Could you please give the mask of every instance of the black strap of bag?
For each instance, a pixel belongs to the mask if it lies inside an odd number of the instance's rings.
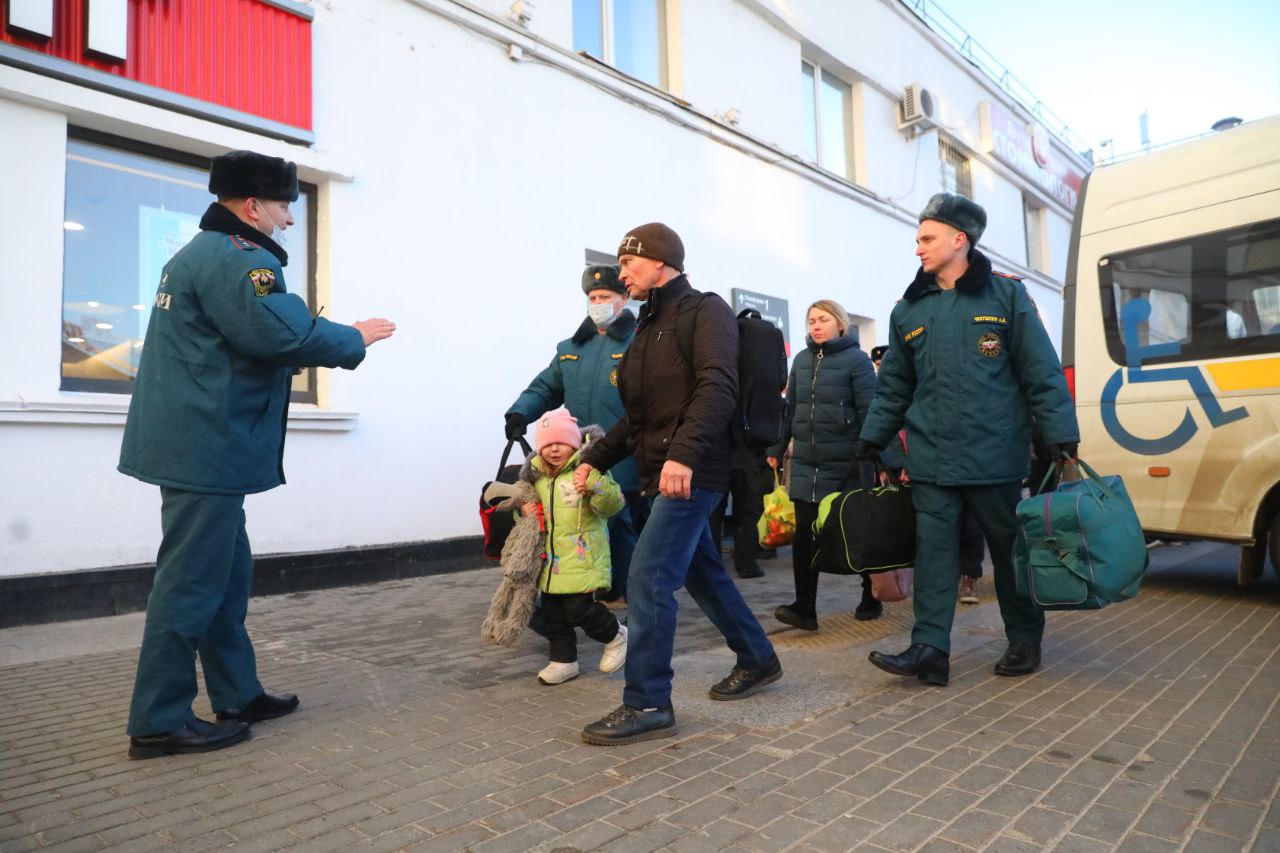
[[[520,436],[515,439],[508,440],[502,454],[497,472],[494,479],[497,480],[508,463],[509,457],[515,444],[518,442],[521,446],[526,456],[532,453],[532,449],[524,437]]]

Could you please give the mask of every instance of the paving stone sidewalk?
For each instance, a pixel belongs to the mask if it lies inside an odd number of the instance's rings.
[[[496,569],[261,599],[252,602],[249,620],[265,685],[302,695],[299,713],[255,727],[253,741],[218,753],[128,762],[123,731],[142,616],[0,630],[0,851],[49,850],[377,850],[578,851],[1111,850],[1280,850],[1280,585],[1273,577],[1245,591],[1231,585],[1231,549],[1193,545],[1158,550],[1140,599],[1095,612],[1050,614],[1042,671],[1025,679],[997,678],[990,666],[1005,648],[992,589],[983,581],[983,603],[958,612],[950,687],[934,688],[883,674],[865,662],[869,648],[899,650],[909,642],[910,603],[891,605],[880,622],[854,623],[857,582],[824,576],[819,596],[823,630],[813,635],[781,627],[768,614],[790,598],[790,570],[783,560],[767,563],[768,577],[739,584],[779,647],[786,675],[777,685],[743,702],[711,702],[705,689],[729,671],[733,658],[690,601],[682,597],[674,699],[681,728],[678,737],[612,749],[583,745],[579,729],[620,703],[621,677],[598,673],[599,646],[582,639],[583,677],[556,688],[541,687],[533,676],[546,661],[543,641],[530,634],[513,651],[486,647],[478,627],[498,578]]]

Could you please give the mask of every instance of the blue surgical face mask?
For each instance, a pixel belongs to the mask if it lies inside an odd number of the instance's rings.
[[[277,224],[267,207],[259,203],[262,212],[273,227],[270,237],[276,244],[282,247],[286,244],[286,239],[283,229]]]
[[[591,320],[595,323],[598,328],[602,328],[606,327],[616,320],[619,313],[617,303],[613,301],[607,302],[595,303],[589,303],[588,308],[588,313]]]

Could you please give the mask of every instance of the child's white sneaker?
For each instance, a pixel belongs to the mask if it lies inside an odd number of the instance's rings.
[[[538,681],[545,685],[558,685],[579,676],[579,666],[577,662],[556,662],[552,661],[538,673]]]
[[[603,673],[613,673],[620,669],[625,663],[627,651],[627,626],[619,625],[617,635],[605,645],[599,667]]]

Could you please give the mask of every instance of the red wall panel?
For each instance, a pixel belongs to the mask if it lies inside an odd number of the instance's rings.
[[[0,41],[138,82],[303,129],[311,130],[311,21],[260,0],[129,0],[128,59],[121,63],[86,53],[87,0],[55,0],[53,38],[44,41],[4,26],[0,30]],[[0,25],[7,24],[7,0],[0,0]]]

